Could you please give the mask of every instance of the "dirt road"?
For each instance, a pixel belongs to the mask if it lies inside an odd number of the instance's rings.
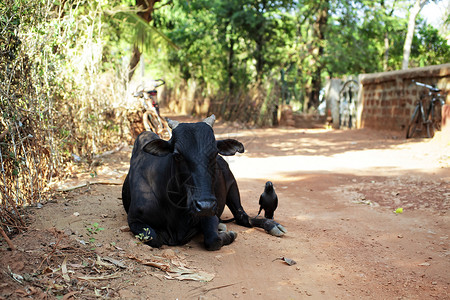
[[[54,201],[32,210],[34,222],[28,232],[13,239],[19,250],[11,254],[2,243],[0,267],[3,271],[1,276],[0,296],[18,298],[30,295],[36,298],[46,290],[48,295],[66,295],[66,299],[81,299],[101,297],[138,299],[385,299],[450,299],[450,215],[450,145],[439,136],[432,140],[404,140],[401,135],[365,130],[279,129],[238,129],[218,123],[215,127],[217,138],[234,137],[246,146],[246,153],[228,159],[239,185],[244,208],[251,215],[257,215],[259,197],[267,180],[272,180],[279,198],[279,205],[274,218],[288,229],[288,233],[282,238],[273,237],[260,230],[241,227],[233,223],[227,228],[238,232],[237,240],[219,251],[209,252],[203,249],[200,236],[184,246],[153,249],[138,242],[126,228],[126,216],[121,204],[120,185],[91,184],[62,194]],[[115,154],[104,156],[93,174],[101,181],[120,182],[127,170],[130,148],[126,147]],[[30,274],[37,270],[41,273],[20,284],[5,273]],[[82,182],[90,176],[86,173],[77,175],[76,181]],[[282,258],[294,260],[297,264],[289,265]],[[178,280],[183,276],[204,280]],[[403,208],[403,213],[393,213],[398,208]],[[224,218],[232,216],[226,209]],[[99,257],[90,252],[91,247]]]

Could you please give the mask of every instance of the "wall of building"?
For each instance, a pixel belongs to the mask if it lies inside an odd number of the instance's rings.
[[[443,94],[447,92],[446,103],[450,105],[450,63],[447,64],[397,71],[368,74],[363,74],[359,76],[360,88],[358,99],[358,128],[368,128],[399,131],[406,130],[416,102],[421,95],[427,95],[428,89],[415,85],[413,80],[435,86],[442,90]]]

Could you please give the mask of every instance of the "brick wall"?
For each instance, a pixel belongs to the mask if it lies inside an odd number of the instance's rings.
[[[431,85],[435,85],[445,93],[450,91],[450,63],[447,64],[397,71],[368,74],[363,74],[359,76],[361,87],[359,95],[358,120],[358,128],[365,128],[382,129],[400,131],[406,130],[416,102],[420,95],[424,95],[428,93],[427,89],[414,84],[413,80]],[[450,105],[450,93],[448,93],[446,99],[446,103]]]

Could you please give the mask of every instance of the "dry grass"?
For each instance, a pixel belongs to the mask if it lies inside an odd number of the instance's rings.
[[[0,223],[3,230],[9,234],[21,231],[26,225],[20,207],[36,204],[47,199],[50,191],[48,185],[51,181],[64,176],[63,167],[66,163],[72,161],[74,155],[88,158],[119,142],[123,132],[121,123],[115,120],[124,120],[119,109],[113,107],[113,103],[124,94],[124,84],[120,76],[113,76],[101,72],[102,57],[101,22],[102,11],[99,4],[90,4],[87,14],[83,15],[76,9],[82,2],[72,3],[63,8],[38,1],[8,1],[0,4],[0,32],[0,190]]]

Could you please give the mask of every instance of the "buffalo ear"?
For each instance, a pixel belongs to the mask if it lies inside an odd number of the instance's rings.
[[[165,156],[173,152],[173,148],[171,143],[162,139],[155,139],[146,144],[143,148],[143,150],[147,153],[160,157]]]
[[[244,148],[243,144],[236,140],[232,139],[227,139],[223,140],[217,140],[216,143],[218,150],[221,155],[230,156],[234,155],[236,152],[243,153],[244,153]]]

